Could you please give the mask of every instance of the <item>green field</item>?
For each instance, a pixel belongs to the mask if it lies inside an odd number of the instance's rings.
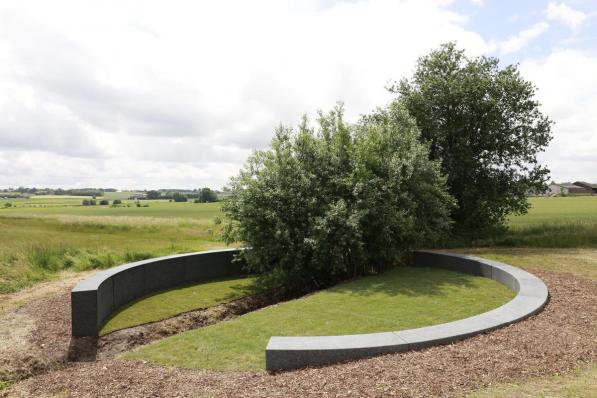
[[[213,222],[220,213],[220,203],[201,204],[160,201],[142,201],[150,207],[135,207],[132,201],[123,201],[132,207],[89,206],[73,205],[72,200],[82,203],[80,199],[58,197],[53,199],[44,198],[45,207],[31,207],[40,206],[38,198],[16,201],[15,207],[0,209],[0,294],[14,292],[38,282],[58,277],[63,270],[79,271],[106,268],[130,261],[170,254],[210,249],[225,246],[218,238],[219,227]]]
[[[530,198],[531,208],[528,214],[511,218],[509,223],[511,230],[505,237],[498,239],[496,243],[507,246],[558,247],[597,247],[597,196],[572,196],[570,197],[544,197]]]
[[[184,286],[159,292],[132,302],[112,315],[101,329],[100,336],[118,330],[170,318],[176,315],[193,310],[207,308],[218,304],[225,303],[238,299],[246,295],[246,288],[252,284],[254,278],[230,278],[202,283],[188,286]]]
[[[488,279],[442,270],[425,268],[400,267],[380,275],[361,278],[299,299],[258,310],[231,320],[176,335],[141,348],[126,355],[127,358],[139,359],[162,364],[188,368],[205,368],[229,370],[264,369],[264,350],[270,336],[321,335],[334,335],[402,330],[457,320],[493,309],[510,300],[515,294],[498,283]]]

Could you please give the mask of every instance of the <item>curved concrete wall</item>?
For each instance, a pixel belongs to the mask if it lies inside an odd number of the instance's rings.
[[[182,285],[211,280],[226,277],[245,275],[242,269],[242,263],[231,261],[239,249],[227,249],[190,253],[150,259],[123,265],[99,272],[77,284],[71,292],[72,330],[72,335],[77,337],[88,336],[98,336],[99,331],[106,320],[114,311],[134,300],[154,292]]]
[[[494,261],[456,254],[425,251],[415,251],[414,256],[414,265],[441,268],[489,278],[501,283],[517,293],[514,299],[497,309],[475,316],[452,322],[426,327],[395,332],[334,336],[276,337],[271,337],[266,349],[266,368],[271,371],[326,364],[372,356],[379,354],[399,352],[446,343],[488,331],[523,319],[541,310],[548,300],[548,290],[544,283],[533,275],[518,268]]]

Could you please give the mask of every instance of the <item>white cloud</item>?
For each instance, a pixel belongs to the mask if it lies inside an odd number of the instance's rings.
[[[469,0],[470,3],[475,6],[480,7],[485,5],[485,0]]]
[[[538,86],[537,96],[543,107],[543,111],[555,121],[554,138],[545,154],[541,157],[551,170],[553,178],[558,182],[583,180],[597,182],[597,112],[597,76],[594,72],[597,68],[597,55],[574,50],[562,50],[554,52],[541,61],[529,61],[521,63],[521,70],[524,76]]]
[[[465,17],[446,9],[447,2],[430,0],[372,0],[332,4],[315,0],[293,1],[152,1],[15,1],[0,2],[0,113],[0,165],[3,171],[2,186],[60,184],[70,186],[110,185],[119,187],[195,186],[201,184],[220,186],[241,166],[251,149],[266,146],[277,123],[295,123],[302,113],[329,108],[338,100],[345,101],[349,119],[389,100],[384,86],[390,81],[410,74],[416,58],[445,41],[456,40],[472,54],[481,54],[490,48],[479,35],[464,28]]]
[[[537,23],[502,42],[498,43],[498,48],[502,54],[507,54],[517,52],[526,47],[529,43],[543,34],[549,28],[549,24],[543,21]]]
[[[560,3],[550,2],[546,10],[546,15],[548,19],[561,23],[567,26],[572,29],[575,29],[581,26],[584,21],[588,18],[588,15],[580,11],[574,9],[570,7],[564,3]]]

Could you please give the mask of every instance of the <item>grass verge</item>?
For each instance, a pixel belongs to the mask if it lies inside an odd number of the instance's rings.
[[[264,368],[264,350],[270,335],[335,335],[400,330],[431,325],[460,319],[490,310],[510,300],[515,294],[493,280],[443,270],[424,268],[400,267],[382,274],[354,280],[314,294],[247,314],[232,320],[177,335],[143,347],[125,355],[126,359],[139,359],[162,364],[188,368],[204,368],[228,370],[255,370]]]
[[[560,375],[548,377],[536,378],[520,383],[502,383],[488,388],[475,391],[463,396],[463,398],[532,398],[597,398],[597,364],[589,364],[579,367],[575,372],[565,375]]]

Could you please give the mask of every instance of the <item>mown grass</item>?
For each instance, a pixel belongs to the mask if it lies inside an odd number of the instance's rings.
[[[540,270],[571,273],[583,277],[597,280],[597,250],[589,248],[504,248],[495,247],[491,248],[467,248],[453,249],[454,252],[469,254],[502,262],[530,270]]]
[[[233,320],[180,334],[141,348],[126,355],[127,359],[140,359],[162,364],[188,368],[203,368],[233,370],[255,370],[264,368],[264,350],[269,338],[274,335],[286,336],[299,335],[334,335],[401,330],[457,320],[495,308],[511,299],[514,293],[492,280],[443,270],[424,268],[400,267],[380,275],[365,277],[298,299],[246,314]]]
[[[135,301],[114,313],[101,329],[100,334],[103,335],[118,330],[169,318],[188,311],[212,307],[218,304],[226,303],[244,297],[247,293],[247,289],[252,283],[255,278],[230,278],[170,289],[152,294]]]
[[[464,395],[463,398],[532,398],[597,398],[597,364],[587,364],[578,368],[575,372],[565,375],[559,375],[548,377],[535,378],[524,382],[514,383],[501,383],[492,387],[475,391]]]

